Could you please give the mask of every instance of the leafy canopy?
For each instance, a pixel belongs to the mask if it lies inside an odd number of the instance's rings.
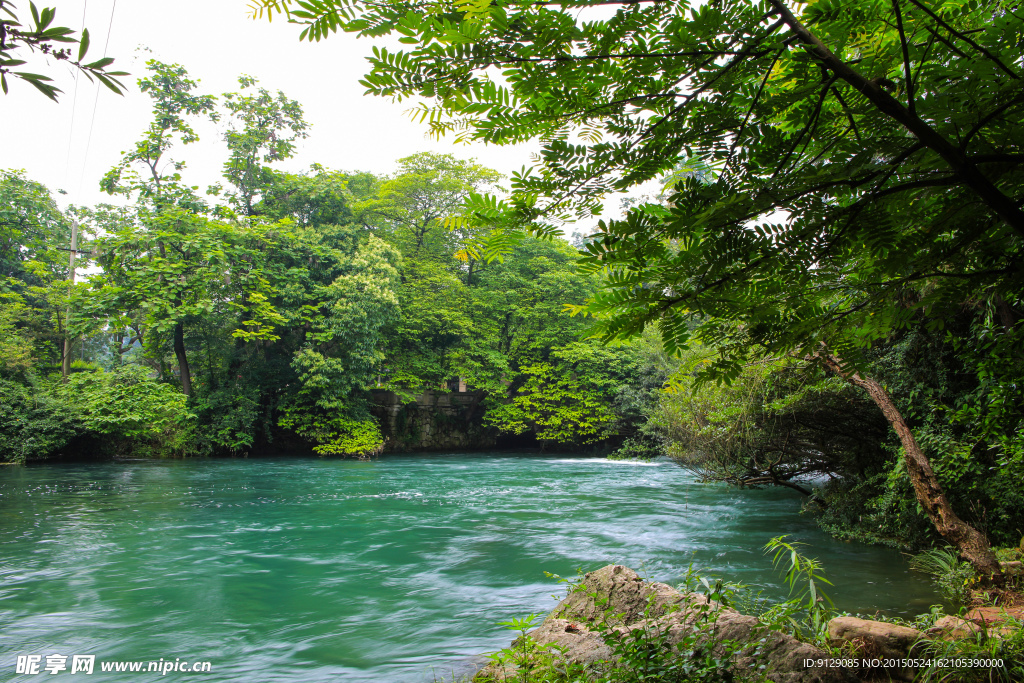
[[[598,212],[600,197],[683,168],[668,207],[638,206],[623,220],[608,222],[588,246],[591,268],[608,273],[609,289],[583,310],[601,317],[606,338],[626,337],[657,320],[669,350],[683,347],[694,335],[727,351],[712,371],[735,378],[752,342],[773,351],[813,356],[825,345],[851,363],[861,363],[859,352],[927,310],[939,325],[944,311],[971,298],[990,308],[1018,305],[1024,215],[1021,211],[1022,16],[1015,4],[998,0],[818,0],[793,10],[782,0],[716,0],[708,3],[587,0],[560,2],[363,2],[359,0],[255,1],[254,15],[288,12],[310,41],[340,30],[367,36],[397,35],[407,50],[375,48],[364,83],[370,93],[398,98],[425,97],[415,111],[434,133],[502,144],[537,138],[544,144],[537,166],[513,176],[513,195],[506,203],[482,198],[472,208],[475,220],[524,226],[539,234],[552,234],[558,220]],[[493,231],[500,252],[510,229]],[[695,313],[705,322],[695,330],[685,324]]]

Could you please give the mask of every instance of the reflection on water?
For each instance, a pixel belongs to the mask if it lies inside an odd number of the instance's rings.
[[[544,577],[544,571],[565,575],[615,562],[636,568],[653,579],[677,583],[691,562],[710,573],[764,589],[766,595],[785,595],[761,547],[772,535],[787,534],[810,545],[836,586],[831,592],[841,610],[915,614],[939,599],[925,580],[910,573],[898,552],[828,539],[799,509],[799,499],[790,491],[742,491],[694,483],[687,473],[668,463],[634,464],[582,457],[494,454],[385,456],[374,462],[304,459],[131,462],[0,468],[0,644],[5,654],[0,668],[13,673],[15,654],[95,654],[98,660],[209,660],[214,667],[203,681],[424,681],[476,654],[506,646],[511,637],[494,624],[511,616],[550,611],[560,587]],[[97,673],[92,680],[123,679],[126,674]]]

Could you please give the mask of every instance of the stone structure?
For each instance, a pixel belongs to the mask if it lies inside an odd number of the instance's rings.
[[[463,391],[431,391],[417,396],[414,402],[404,403],[398,395],[390,391],[376,390],[371,392],[371,411],[378,420],[385,440],[385,452],[453,450],[473,450],[493,447],[497,441],[497,433],[482,423],[483,409],[480,404],[486,393],[481,391],[466,391],[466,385],[460,381],[451,388]]]

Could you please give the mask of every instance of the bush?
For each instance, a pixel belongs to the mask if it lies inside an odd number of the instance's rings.
[[[22,383],[0,378],[0,457],[12,462],[23,462],[60,456],[79,455],[97,445],[106,453],[128,450],[140,454],[166,455],[183,453],[191,433],[191,417],[186,408],[186,399],[175,387],[150,379],[146,369],[138,366],[126,366],[109,374],[92,368],[69,375],[67,382],[38,380],[28,375]]]
[[[61,453],[77,435],[78,424],[67,405],[61,400],[34,384],[23,384],[0,378],[0,452],[0,459],[9,462],[22,463],[31,460],[44,459]]]
[[[923,642],[920,657],[929,662],[929,666],[921,670],[915,680],[921,683],[1016,683],[1024,680],[1024,622],[1018,619],[1010,619],[1004,623],[1005,632],[996,637],[984,629],[965,639],[947,641],[939,639]],[[997,662],[996,666],[973,666],[979,659]]]

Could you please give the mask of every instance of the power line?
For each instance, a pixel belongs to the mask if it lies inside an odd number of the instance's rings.
[[[90,149],[97,108],[100,87],[97,83],[94,97],[94,101],[85,151],[82,163],[82,168],[78,185],[80,189],[83,182]],[[114,14],[116,7],[116,0],[113,0],[108,26],[108,31],[104,47],[103,57],[107,57],[113,22]]]
[[[64,184],[66,184],[70,165],[70,159],[73,140],[73,134],[77,101],[77,96],[79,77],[79,70],[75,69],[75,74],[73,98],[69,131],[67,150],[64,179]],[[80,30],[80,35],[84,32],[87,7],[87,0],[83,4],[83,11]]]

